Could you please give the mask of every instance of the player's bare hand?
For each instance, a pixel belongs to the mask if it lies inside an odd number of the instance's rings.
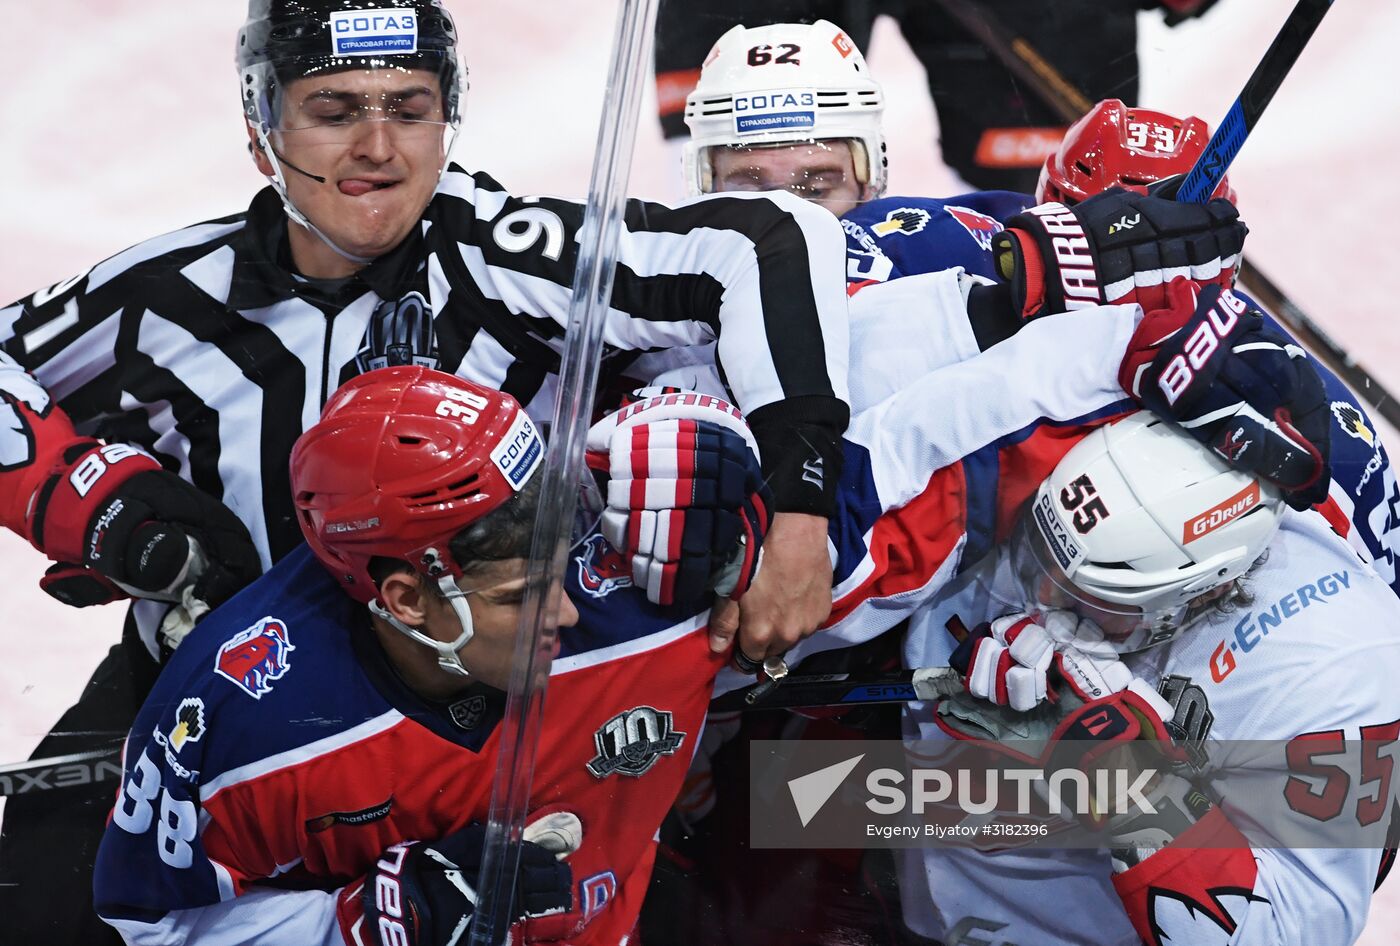
[[[762,565],[750,588],[737,605],[737,623],[732,603],[721,613],[711,612],[710,643],[714,653],[729,648],[737,632],[739,650],[754,661],[781,654],[815,631],[830,613],[832,572],[827,543],[827,519],[817,516],[795,513],[776,514],[764,543]]]

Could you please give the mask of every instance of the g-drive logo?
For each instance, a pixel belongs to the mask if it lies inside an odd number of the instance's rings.
[[[407,54],[417,52],[418,26],[416,16],[412,11],[391,8],[331,12],[330,17],[333,56],[350,56]]]
[[[1038,768],[964,769],[914,768],[907,773],[893,767],[874,768],[866,775],[864,787],[870,797],[863,801],[864,808],[877,815],[925,814],[935,807],[951,807],[969,815],[985,815],[994,812],[1036,815],[1043,800],[1052,815],[1154,814],[1158,811],[1143,793],[1159,775],[1155,769],[1086,772],[1072,767],[1047,774]],[[862,754],[788,781],[788,786],[802,826],[806,828],[864,758]],[[866,833],[892,837],[895,831],[922,830],[924,834],[943,836],[955,831],[957,826],[928,825],[894,827],[869,824]]]

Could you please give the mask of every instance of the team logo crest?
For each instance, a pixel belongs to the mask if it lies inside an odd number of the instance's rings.
[[[912,235],[921,231],[930,223],[931,216],[926,209],[904,207],[889,211],[884,220],[873,225],[870,229],[878,236],[883,237],[895,234]]]
[[[594,534],[584,542],[575,558],[579,568],[579,585],[584,592],[596,598],[603,598],[619,588],[631,587],[633,583],[631,572],[623,556],[609,545],[603,536]]]
[[[588,772],[600,779],[616,774],[639,777],[647,772],[662,756],[674,754],[681,745],[686,734],[672,730],[672,713],[647,706],[639,706],[613,717],[595,732],[595,745],[599,754],[587,764]]]
[[[1331,410],[1340,428],[1350,436],[1363,441],[1369,446],[1375,446],[1376,438],[1374,433],[1366,423],[1362,414],[1356,406],[1346,401],[1333,401],[1331,405]]]
[[[412,292],[397,300],[386,300],[377,307],[371,317],[359,352],[356,357],[356,367],[361,373],[385,367],[417,365],[437,369],[440,362],[436,345],[432,311],[423,295],[417,292]]]
[[[942,208],[966,230],[982,250],[991,252],[993,237],[1004,229],[1001,223],[991,216],[966,208],[948,205]]]
[[[176,715],[176,724],[168,736],[168,742],[172,750],[178,752],[186,742],[198,742],[205,732],[204,705],[201,698],[187,698],[179,704]]]
[[[226,641],[217,652],[215,671],[257,700],[272,690],[272,682],[282,677],[289,669],[289,653],[296,648],[290,644],[287,626],[278,619],[268,616]]]

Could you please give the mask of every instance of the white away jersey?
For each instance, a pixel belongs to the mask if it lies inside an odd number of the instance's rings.
[[[1134,672],[1162,690],[1182,714],[1210,714],[1206,737],[1213,741],[1263,740],[1289,742],[1298,749],[1300,789],[1289,800],[1298,818],[1378,819],[1385,826],[1400,788],[1389,776],[1393,762],[1383,745],[1400,735],[1400,608],[1392,591],[1317,514],[1288,511],[1269,554],[1246,580],[1253,602],[1208,618],[1176,641],[1126,659]],[[1048,944],[1136,944],[1140,942],[1113,887],[1108,856],[1094,851],[1009,851],[995,854],[931,849],[901,852],[901,877],[906,921],[923,935],[941,937],[962,922],[964,929],[994,929],[1005,942]],[[1257,872],[1252,890],[1216,889],[1205,883],[1193,898],[1171,889],[1170,873],[1146,894],[1161,943],[1176,946],[1275,946],[1281,944],[1344,946],[1360,934],[1383,855],[1381,849],[1305,849],[1256,846],[1252,852]],[[975,580],[973,569],[911,625],[905,652],[910,666],[945,665],[954,643],[943,625],[955,613],[970,626],[1008,611],[1003,582]],[[1371,767],[1346,779],[1327,765],[1328,752],[1364,738],[1380,747]],[[911,704],[905,727],[925,739],[943,738],[924,704]],[[1219,808],[1253,836],[1268,832],[1226,798]],[[1152,857],[1119,878],[1151,867]]]

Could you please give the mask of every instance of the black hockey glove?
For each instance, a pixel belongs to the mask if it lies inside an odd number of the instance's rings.
[[[437,842],[402,842],[388,848],[360,883],[347,885],[338,897],[337,918],[347,943],[362,942],[379,946],[457,946],[464,943],[477,907],[479,876],[486,833],[485,824],[472,824]],[[558,844],[556,838],[542,838],[540,844],[525,839],[520,846],[520,865],[512,895],[511,922],[564,913],[572,907],[572,871],[556,857],[577,848],[578,839]],[[357,937],[355,926],[363,923]]]
[[[33,544],[57,562],[40,582],[45,591],[63,602],[79,607],[111,601],[127,595],[189,604],[186,595],[212,609],[260,575],[261,564],[246,527],[225,505],[163,468],[151,456],[128,444],[77,443],[63,455],[63,463],[35,494],[31,531]]]
[[[1292,508],[1305,509],[1326,498],[1330,479],[1330,403],[1315,364],[1295,341],[1269,327],[1260,314],[1230,292],[1213,285],[1199,289],[1183,278],[1168,286],[1169,306],[1148,313],[1133,335],[1118,378],[1126,391],[1144,407],[1180,426],[1231,464],[1279,485]]]
[[[1180,276],[1201,284],[1231,285],[1247,231],[1232,203],[1217,198],[1204,205],[1178,203],[1160,196],[1143,195],[1114,187],[1069,208],[1057,203],[1041,204],[1011,218],[992,243],[999,273],[1010,284],[1014,308],[1024,319],[1092,305],[1137,303],[1148,311],[1166,306],[1165,285]]]

